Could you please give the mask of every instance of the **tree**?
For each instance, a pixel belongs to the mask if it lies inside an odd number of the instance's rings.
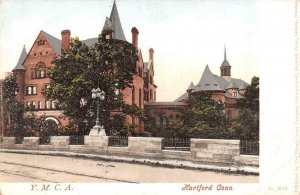
[[[188,137],[211,138],[217,138],[220,134],[224,126],[225,120],[223,111],[224,109],[223,105],[219,102],[216,101],[211,98],[212,95],[211,92],[205,91],[202,91],[190,94],[187,100],[187,107],[182,110],[180,122],[176,126],[175,136]]]
[[[54,60],[55,66],[50,72],[51,87],[45,91],[47,97],[58,101],[62,107],[64,113],[71,121],[72,128],[73,133],[88,134],[92,126],[94,125],[96,109],[95,103],[91,97],[91,90],[98,87],[105,92],[105,100],[100,103],[100,118],[101,124],[104,124],[107,134],[113,133],[130,130],[130,126],[125,124],[125,115],[129,114],[132,116],[141,116],[138,111],[132,112],[128,105],[125,105],[121,91],[128,87],[132,86],[133,75],[136,74],[137,50],[130,43],[124,42],[118,44],[105,39],[105,36],[100,35],[96,44],[90,47],[87,46],[77,38],[71,38],[71,46],[69,50],[62,53],[61,57]]]
[[[237,106],[239,109],[239,115],[236,121],[233,121],[233,122],[230,128],[231,130],[236,132],[236,134],[239,139],[250,140],[259,140],[259,77],[253,77],[251,83],[251,85],[247,86],[244,96],[244,97],[238,100]]]
[[[39,130],[39,120],[37,120],[33,112],[33,108],[29,106],[24,106],[24,103],[18,101],[16,97],[16,93],[18,92],[18,86],[16,82],[16,77],[12,75],[7,77],[3,80],[3,95],[4,107],[5,113],[7,113],[8,128],[6,128],[6,135],[9,136],[15,136],[19,137],[30,136],[34,134],[35,134],[35,132]]]

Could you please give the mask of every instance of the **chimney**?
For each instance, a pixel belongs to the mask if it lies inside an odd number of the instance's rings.
[[[70,30],[66,29],[68,30],[65,30],[61,31],[62,40],[61,41],[61,49],[65,51],[68,50],[69,50],[70,46],[70,37],[71,33]]]
[[[132,43],[134,47],[138,48],[138,36],[139,32],[137,28],[135,27],[134,26],[131,30],[132,34]]]
[[[149,51],[149,62],[150,60],[154,61],[153,56],[154,52],[153,48],[150,48]]]

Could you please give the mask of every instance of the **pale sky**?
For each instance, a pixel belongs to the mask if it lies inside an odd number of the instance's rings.
[[[242,79],[250,83],[252,76],[259,76],[259,45],[260,13],[261,1],[215,0],[189,0],[185,1],[175,0],[147,0],[143,1],[133,0],[116,0],[117,5],[122,25],[127,41],[131,42],[131,29],[134,25],[139,31],[139,46],[142,50],[144,62],[148,61],[148,48],[154,48],[155,68],[155,75],[154,80],[157,86],[157,101],[172,101],[185,92],[191,81],[198,83],[207,63],[214,74],[220,75],[219,68],[223,60],[225,43],[227,50],[227,58],[232,67],[232,77]],[[0,6],[0,20],[1,24],[0,35],[0,66],[1,78],[5,72],[11,71],[16,64],[24,44],[28,52],[41,29],[56,37],[61,39],[60,31],[64,29],[71,29],[71,36],[77,36],[81,39],[96,37],[101,31],[105,21],[105,17],[110,15],[113,0],[67,0],[63,1],[53,0],[49,1],[37,0],[24,1],[20,0],[2,0]]]
[[[153,47],[155,51],[155,81],[158,86],[157,96],[159,101],[172,101],[184,92],[192,80],[197,84],[207,63],[214,74],[219,74],[219,67],[223,59],[223,47],[226,43],[228,60],[232,67],[232,76],[250,82],[252,75],[260,76],[260,174],[259,184],[255,186],[247,184],[248,188],[255,189],[262,194],[274,194],[276,189],[283,186],[288,188],[287,194],[292,194],[295,187],[299,187],[299,180],[295,181],[296,165],[296,157],[299,153],[300,128],[299,119],[296,114],[300,115],[299,99],[300,73],[299,69],[300,51],[300,41],[296,42],[300,27],[300,3],[297,11],[294,0],[214,0],[163,0],[117,0],[117,5],[126,39],[131,42],[131,27],[136,26],[139,31],[139,45],[143,51],[144,62],[148,60],[148,48]],[[52,0],[30,0],[26,1],[6,0],[0,0],[0,74],[11,70],[16,64],[24,43],[28,51],[41,29],[59,38],[61,30],[69,28],[74,36],[84,39],[97,36],[102,29],[106,16],[109,16],[113,2],[112,0],[91,1],[69,0],[60,1]],[[234,193],[239,195],[242,188],[237,188]],[[244,194],[250,193],[245,189]],[[171,190],[178,192],[177,188]],[[169,188],[164,192],[170,192]],[[24,190],[29,187],[25,185]]]

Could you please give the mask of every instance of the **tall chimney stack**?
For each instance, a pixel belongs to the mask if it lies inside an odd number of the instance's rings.
[[[150,60],[154,61],[154,60],[153,56],[154,52],[153,48],[150,48],[149,51],[149,62]]]
[[[135,27],[133,27],[131,31],[132,33],[132,43],[134,47],[138,48],[138,36],[139,32],[137,28]]]
[[[70,37],[71,33],[70,30],[66,29],[66,30],[61,31],[62,40],[61,41],[61,49],[64,51],[66,51],[70,49]]]

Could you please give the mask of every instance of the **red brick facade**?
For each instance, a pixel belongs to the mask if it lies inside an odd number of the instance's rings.
[[[24,101],[25,104],[33,106],[36,110],[36,116],[45,116],[47,121],[47,119],[52,120],[58,124],[64,126],[68,124],[68,119],[64,117],[56,102],[52,100],[47,100],[42,92],[50,83],[50,79],[46,76],[49,69],[56,65],[51,63],[56,57],[57,59],[63,50],[68,50],[70,46],[70,42],[71,30],[63,30],[61,33],[61,40],[58,39],[50,35],[43,31],[40,32],[28,54],[24,49],[21,55],[18,63],[13,72],[16,76],[19,89],[17,96],[19,100]],[[133,76],[133,86],[120,92],[123,94],[125,103],[130,104],[134,104],[143,109],[145,102],[149,101],[153,102],[156,98],[156,86],[154,83],[154,68],[153,55],[154,51],[151,47],[149,50],[149,63],[145,62],[142,57],[141,49],[138,49],[138,59],[136,63],[136,70],[137,74]],[[107,35],[121,44],[125,39],[115,3],[114,4],[110,18],[107,18],[102,32],[109,32]],[[144,129],[144,123],[137,118],[133,118],[127,115],[126,119],[127,123],[135,125],[135,132],[143,134]],[[133,27],[131,31],[132,33],[132,45],[137,48],[138,48],[138,38],[139,32],[137,28]],[[89,46],[95,42],[98,38],[91,38],[93,39],[82,40]],[[113,29],[112,23],[119,26]],[[146,93],[147,99],[143,99]],[[23,55],[25,59],[21,59]],[[146,63],[148,66],[144,67]]]

